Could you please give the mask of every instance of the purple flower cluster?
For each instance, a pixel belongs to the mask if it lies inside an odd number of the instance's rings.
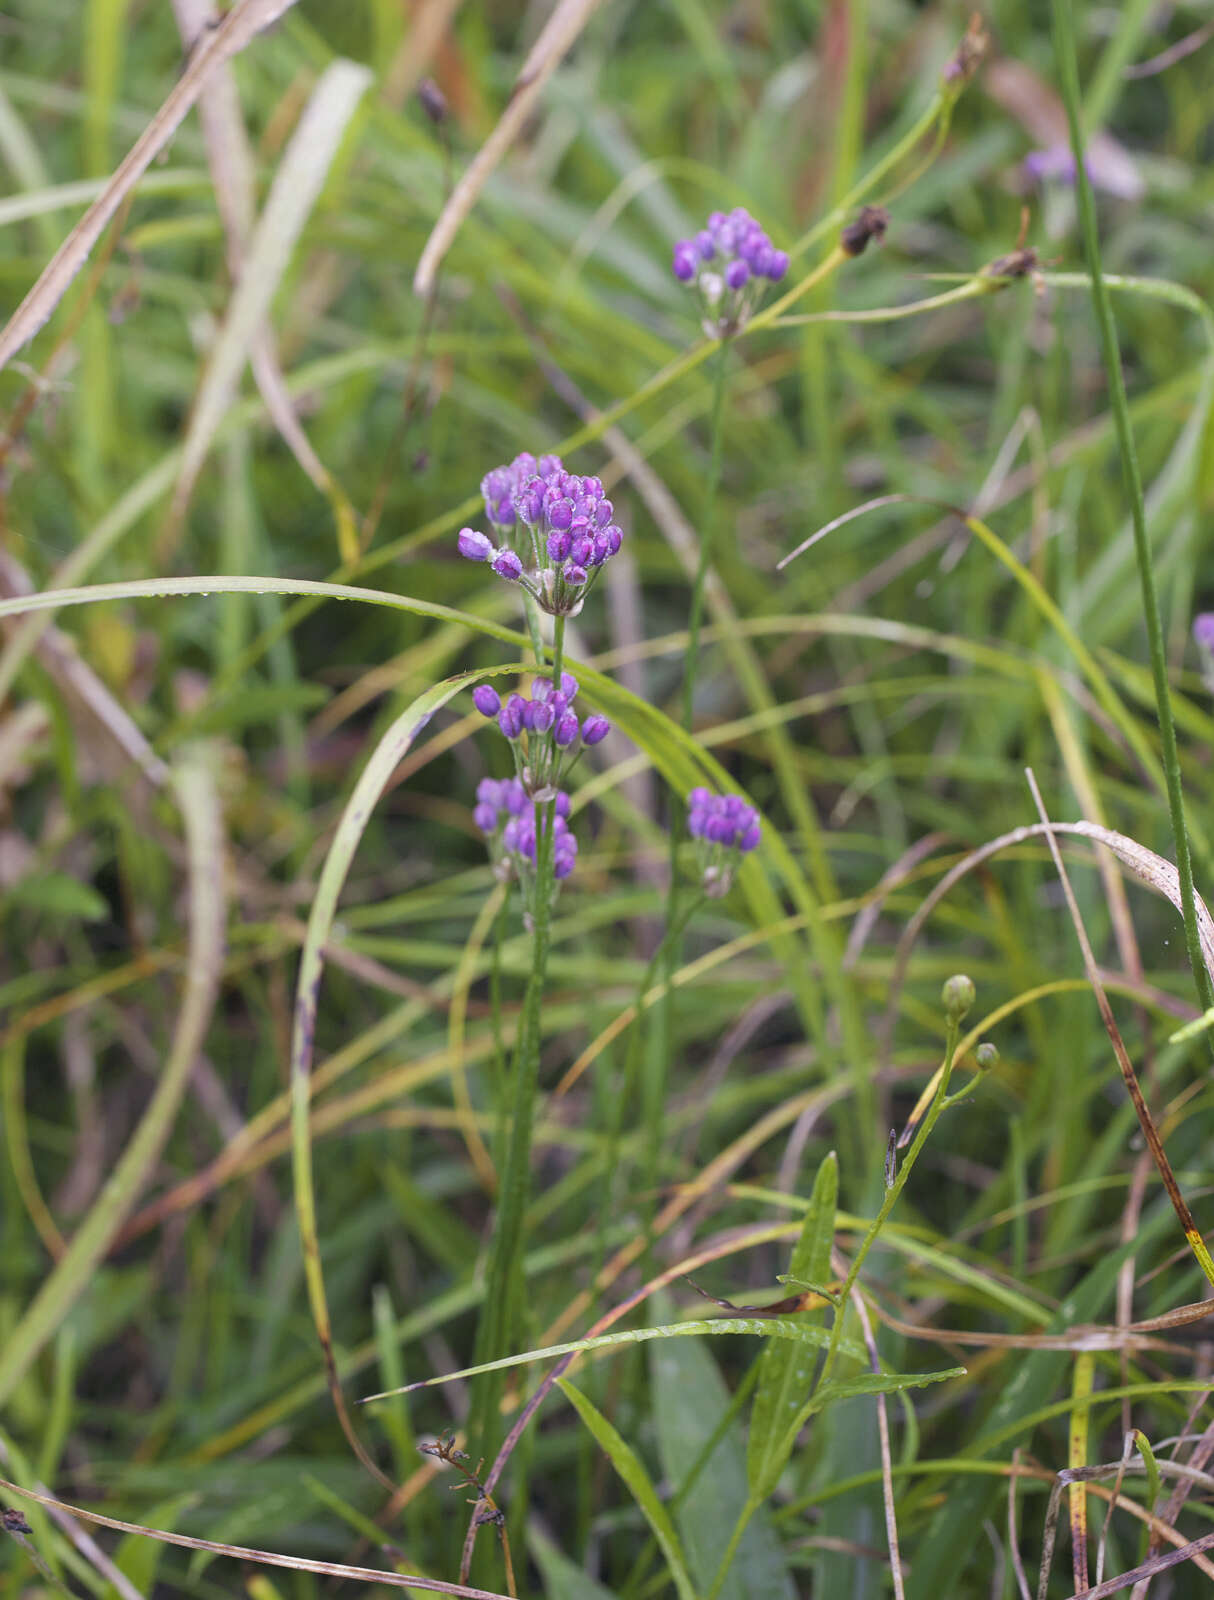
[[[487,520],[513,542],[499,545],[482,532],[466,527],[458,535],[458,549],[467,559],[488,562],[500,577],[520,584],[544,610],[555,616],[576,616],[605,563],[621,549],[622,531],[612,520],[613,507],[599,478],[566,473],[559,456],[520,454],[511,464],[493,469],[481,482]]]
[[[729,891],[740,856],[754,850],[760,842],[761,831],[758,811],[737,795],[716,795],[702,787],[696,787],[688,795],[688,833],[697,843],[702,882],[705,893],[718,899]]]
[[[474,821],[486,838],[497,875],[504,881],[520,880],[529,913],[533,915],[535,907],[529,902],[534,897],[538,842],[543,823],[535,802],[518,779],[497,780],[486,778],[478,785]],[[577,857],[577,841],[568,824],[570,801],[568,794],[556,793],[553,811],[553,872],[556,880],[563,880],[573,872]]]
[[[724,338],[740,330],[750,317],[767,282],[776,283],[784,277],[790,261],[787,253],[774,247],[764,230],[744,208],[739,207],[727,214],[717,211],[709,216],[707,226],[692,239],[678,241],[674,248],[672,269],[677,280],[695,286],[702,304],[705,330],[711,338]]]
[[[559,690],[551,679],[536,679],[532,685],[530,698],[516,692],[503,701],[492,685],[480,684],[473,692],[474,705],[486,718],[496,718],[500,730],[512,745],[519,780],[526,792],[540,799],[550,798],[584,750],[601,742],[610,730],[609,720],[600,713],[591,713],[580,720],[572,705],[578,693],[578,683],[570,673],[562,673]]]

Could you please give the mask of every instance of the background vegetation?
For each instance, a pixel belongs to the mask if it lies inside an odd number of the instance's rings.
[[[784,1296],[783,1274],[838,1285],[888,1194],[887,1147],[953,1043],[940,984],[963,971],[977,987],[951,1086],[969,1083],[980,1038],[1000,1060],[934,1127],[859,1277],[873,1349],[888,1373],[965,1372],[885,1399],[843,1391],[810,1421],[724,1567],[725,1544],[753,1484],[760,1394],[784,1377],[761,1334],[661,1339],[582,1357],[524,1434],[497,1487],[520,1595],[798,1595],[1018,1596],[1035,1585],[1055,1472],[1121,1458],[1127,1429],[1142,1433],[1106,1525],[1112,1474],[1063,1505],[1052,1595],[1105,1578],[1210,1533],[1211,1347],[1202,1322],[1118,1335],[1208,1293],[1139,1128],[1041,832],[970,854],[1039,818],[1023,772],[1032,767],[1049,817],[1106,825],[1156,858],[1061,841],[1083,920],[1178,1183],[1201,1226],[1210,1212],[1211,1058],[1203,1035],[1170,1038],[1203,1004],[1186,959],[1159,723],[1127,471],[1064,149],[1065,42],[1072,22],[1102,259],[1114,299],[1198,888],[1211,880],[1213,718],[1191,620],[1212,606],[1211,56],[1198,6],[994,5],[984,68],[940,93],[969,9],[901,0],[612,0],[591,13],[458,232],[428,298],[412,280],[445,198],[503,113],[546,6],[303,0],[232,61],[235,98],[190,115],[103,237],[43,332],[0,372],[0,733],[1,1477],[83,1509],[192,1538],[457,1583],[472,1491],[420,1445],[463,1428],[467,1380],[358,1408],[356,1399],[472,1362],[529,937],[495,885],[471,816],[478,779],[507,771],[502,744],[460,693],[437,710],[353,834],[338,823],[356,778],[404,708],[449,675],[526,658],[518,596],[454,552],[484,471],[526,449],[604,476],[628,541],[565,643],[617,730],[578,771],[579,862],[554,913],[526,1234],[526,1350],[580,1337],[633,1294],[625,1329],[715,1316],[691,1285],[745,1307]],[[9,0],[0,12],[0,301],[10,314],[184,71],[190,0]],[[8,1492],[0,1594],[313,1596],[338,1580],[104,1531]],[[711,460],[712,362],[669,252],[712,208],[746,205],[794,256],[790,286],[827,259],[868,173],[889,233],[731,348],[718,489]],[[652,990],[676,798],[703,770],[698,747],[764,810],[762,858],[688,928],[668,1001]],[[335,839],[354,850],[324,947],[311,1091],[296,1071],[292,1161],[291,1038],[300,952]],[[703,528],[715,530],[693,744],[678,736],[691,576]],[[337,1421],[317,1332],[319,1279],[356,1437],[391,1486],[359,1464]],[[287,580],[372,587],[405,607],[299,597]],[[505,1594],[503,1546],[493,1526],[480,1534],[472,1583]],[[1152,1595],[1207,1593],[1211,1570],[1187,1560],[1152,1581]],[[774,1338],[793,1396],[809,1394],[816,1349]],[[842,1323],[848,1383],[868,1369],[857,1296]],[[80,586],[90,603],[48,614],[21,596]],[[505,1423],[551,1363],[509,1372]],[[314,1202],[319,1254],[309,1287],[299,1223]],[[816,530],[874,500],[781,571],[776,563]],[[1025,172],[1031,151],[1054,152],[1055,177]],[[785,1320],[829,1329],[822,1305]]]

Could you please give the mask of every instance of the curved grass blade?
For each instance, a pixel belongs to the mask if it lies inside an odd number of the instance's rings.
[[[344,809],[322,869],[309,916],[296,983],[291,1054],[291,1141],[294,1190],[309,1302],[322,1351],[330,1391],[342,1430],[360,1462],[382,1483],[393,1488],[358,1438],[345,1404],[333,1348],[331,1326],[318,1240],[310,1129],[311,1065],[324,955],[342,889],[372,811],[406,752],[436,712],[466,687],[486,677],[517,670],[512,664],[445,680],[423,693],[396,719],[381,738],[358,779]]]
[[[696,1591],[691,1582],[677,1533],[640,1459],[618,1432],[585,1395],[566,1379],[557,1379],[558,1384],[592,1435],[607,1455],[616,1471],[630,1491],[649,1524],[664,1556],[680,1600],[697,1600]]]
[[[188,861],[189,899],[189,952],[185,990],[168,1056],[150,1103],[116,1168],[62,1257],[17,1325],[0,1347],[0,1402],[7,1399],[89,1281],[132,1208],[167,1139],[208,1026],[218,990],[225,926],[222,819],[214,777],[205,752],[193,751],[173,773],[173,782],[185,827]]]
[[[579,1352],[646,1342],[657,1339],[700,1336],[743,1335],[790,1340],[824,1349],[829,1342],[829,1334],[819,1327],[789,1320],[753,1317],[706,1319],[635,1329],[550,1346],[499,1359],[407,1385],[404,1389],[364,1397],[362,1403],[387,1398],[389,1394],[437,1386],[492,1370],[500,1370]],[[854,1341],[840,1340],[840,1350],[858,1359],[863,1359],[863,1348]]]

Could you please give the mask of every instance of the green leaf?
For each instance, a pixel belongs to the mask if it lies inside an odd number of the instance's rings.
[[[849,1379],[832,1381],[822,1386],[812,1398],[812,1412],[821,1411],[833,1403],[866,1395],[888,1394],[965,1376],[967,1371],[963,1366],[920,1374],[864,1373]]]
[[[688,1490],[677,1499],[675,1515],[700,1596],[707,1594],[740,1517],[749,1516],[716,1600],[795,1600],[796,1593],[780,1543],[762,1507],[755,1507],[748,1492],[744,1440],[739,1426],[726,1428]],[[655,1344],[650,1357],[655,1420],[664,1473],[677,1491],[685,1484],[717,1429],[730,1400],[728,1389],[707,1346],[697,1341]]]
[[[758,1385],[750,1423],[747,1457],[747,1471],[752,1497],[762,1500],[772,1492],[786,1464],[796,1434],[789,1435],[789,1425],[810,1393],[814,1364],[803,1349],[772,1342],[761,1355]],[[838,1184],[838,1162],[832,1151],[821,1163],[788,1272],[791,1279],[824,1284],[830,1276],[830,1254],[834,1231]]]
[[[645,1517],[665,1558],[680,1600],[696,1600],[696,1592],[689,1578],[680,1542],[666,1509],[660,1500],[649,1476],[639,1458],[614,1427],[576,1387],[564,1379],[557,1379],[559,1385],[632,1494]]]
[[[599,1583],[561,1552],[537,1527],[528,1523],[528,1547],[542,1578],[547,1600],[617,1600],[612,1592]]]
[[[829,1334],[822,1328],[785,1318],[721,1317],[624,1331],[532,1350],[408,1385],[406,1391],[439,1385],[494,1370],[499,1370],[574,1353],[623,1345],[701,1336],[740,1334],[793,1341],[823,1349],[829,1342]],[[858,1359],[864,1359],[863,1347],[844,1338],[840,1343],[840,1350]],[[384,1393],[364,1397],[364,1403],[384,1398]]]
[[[7,892],[6,899],[9,905],[47,913],[53,916],[77,918],[92,922],[104,921],[109,915],[109,908],[103,896],[92,887],[66,874],[51,872],[23,878]]]

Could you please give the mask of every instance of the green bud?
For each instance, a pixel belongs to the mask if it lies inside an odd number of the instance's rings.
[[[944,984],[942,990],[942,1002],[950,1021],[958,1023],[964,1018],[974,1005],[976,997],[976,990],[973,982],[967,975],[960,974],[950,977]]]
[[[993,1043],[985,1042],[978,1046],[975,1055],[976,1066],[980,1072],[986,1072],[996,1066],[999,1060],[999,1053],[997,1048]]]

